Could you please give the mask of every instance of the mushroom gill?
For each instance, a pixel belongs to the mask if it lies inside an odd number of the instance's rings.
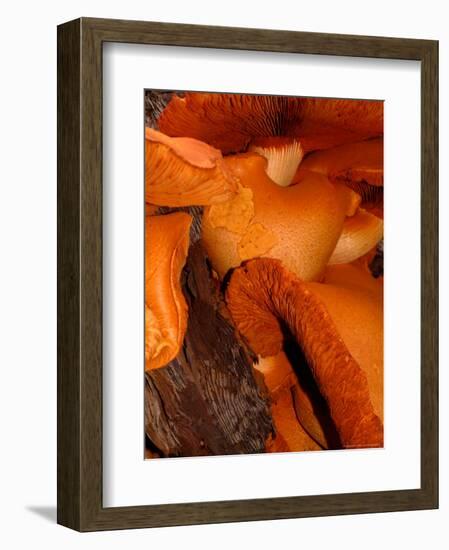
[[[226,164],[239,179],[240,185],[237,195],[229,201],[205,208],[202,223],[202,239],[213,267],[222,279],[230,268],[238,266],[244,260],[259,256],[281,259],[289,269],[305,280],[317,279],[324,270],[340,236],[346,216],[354,214],[359,202],[358,195],[343,185],[333,185],[326,177],[312,172],[296,185],[283,188],[275,184],[265,173],[266,160],[256,153],[245,153],[225,158]]]
[[[383,135],[383,101],[375,100],[338,99],[333,98],[301,98],[301,116],[299,121],[293,120],[286,135],[292,135],[299,138],[305,152],[332,148],[343,144],[356,142]]]
[[[270,179],[280,186],[285,187],[291,184],[301,161],[304,155],[304,152],[300,142],[293,138],[267,138],[257,139],[248,147],[248,151],[257,153],[267,159],[266,172]]]
[[[383,446],[382,402],[382,368],[379,355],[382,349],[381,326],[381,309],[375,293],[364,292],[317,283],[305,283],[285,268],[280,261],[269,259],[250,260],[232,273],[226,293],[227,303],[236,326],[254,352],[263,356],[277,355],[282,348],[286,331],[292,335],[301,348],[319,390],[327,405],[342,445],[346,448],[365,447],[379,447]],[[375,357],[364,355],[362,334],[366,340],[372,337]],[[359,316],[355,309],[362,310]],[[358,330],[354,333],[354,327],[358,325]],[[372,334],[377,331],[375,340]]]
[[[150,370],[162,367],[176,357],[182,344],[187,326],[187,307],[180,284],[180,276],[186,260],[189,243],[189,231],[192,219],[191,215],[181,212],[171,214],[146,217],[145,236],[145,370]]]
[[[287,136],[299,140],[304,152],[333,147],[342,144],[379,136],[383,134],[383,101],[297,97],[229,94],[223,93],[186,93],[184,97],[174,96],[161,114],[158,121],[159,129],[170,136],[188,136],[204,141],[221,150],[224,154],[242,152],[256,139],[280,136]]]
[[[284,96],[232,94],[220,93],[202,93],[194,92],[187,93],[182,97],[174,96],[159,117],[158,124],[160,130],[170,136],[189,136],[206,142],[219,149],[225,154],[244,151],[252,140],[257,137],[284,136],[284,129],[291,119],[299,115],[297,99]]]
[[[235,178],[224,163],[221,152],[207,144],[191,138],[172,138],[150,128],[146,128],[145,157],[145,201],[154,205],[176,207],[180,206],[203,205],[213,204],[229,199],[236,192],[237,182]]]

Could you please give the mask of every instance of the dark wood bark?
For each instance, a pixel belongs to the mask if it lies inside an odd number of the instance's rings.
[[[152,445],[159,450],[162,456],[183,456],[216,455],[264,452],[265,441],[273,428],[268,404],[260,392],[254,377],[253,358],[248,350],[238,338],[228,316],[227,310],[220,297],[217,280],[213,277],[200,241],[191,246],[183,277],[183,288],[189,309],[189,320],[183,347],[176,359],[165,367],[145,373],[145,424],[146,434]]]

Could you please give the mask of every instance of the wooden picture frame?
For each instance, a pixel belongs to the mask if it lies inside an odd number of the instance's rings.
[[[58,26],[58,387],[58,523],[80,531],[85,531],[276,519],[437,508],[438,504],[438,138],[438,42],[425,40],[372,37],[130,21],[82,18]],[[149,44],[391,59],[421,61],[421,259],[421,485],[419,489],[178,504],[105,508],[102,502],[102,46],[104,42]]]

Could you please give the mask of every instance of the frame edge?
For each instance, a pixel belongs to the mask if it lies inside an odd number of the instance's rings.
[[[80,422],[81,405],[80,400],[80,241],[80,162],[81,158],[80,143],[80,85],[81,63],[81,25],[79,19],[58,26],[57,33],[57,234],[57,265],[58,269],[57,298],[57,385],[58,392],[57,407],[57,523],[75,529],[79,529],[81,516],[80,479],[80,442],[82,436]]]
[[[438,41],[427,41],[421,62],[421,126],[422,130],[421,141],[421,248],[422,252],[421,279],[421,338],[422,342],[421,361],[421,416],[422,420],[421,433],[421,486],[427,497],[429,509],[436,509],[439,505],[439,478],[438,465],[439,461],[438,404],[438,363],[439,359],[438,342],[438,207],[438,158],[439,154],[438,131],[439,100],[438,81],[438,55],[439,45]]]

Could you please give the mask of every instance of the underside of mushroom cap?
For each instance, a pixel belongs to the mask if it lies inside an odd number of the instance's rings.
[[[182,344],[187,326],[187,306],[182,291],[180,281],[181,272],[186,260],[189,243],[189,231],[192,219],[191,215],[181,212],[171,214],[146,217],[145,238],[146,255],[145,260],[145,369],[150,370],[162,367],[176,357]]]
[[[301,98],[301,117],[298,123],[294,119],[286,134],[296,136],[300,139],[305,152],[332,148],[347,143],[355,142],[383,135],[383,101],[371,100],[337,99],[327,98]]]
[[[256,137],[281,136],[286,125],[295,117],[299,115],[296,99],[283,96],[207,93],[186,93],[184,97],[174,96],[159,117],[158,124],[161,131],[172,136],[188,136],[204,141],[221,150],[224,154],[244,151],[250,142]]]
[[[160,206],[179,206],[206,205],[218,203],[228,199],[237,191],[237,180],[224,164],[221,152],[207,144],[191,138],[171,138],[155,130],[146,128],[145,170],[145,196],[146,202]]]
[[[249,146],[248,151],[257,153],[267,159],[266,173],[276,184],[285,187],[291,184],[304,154],[302,147],[299,141],[293,138],[287,138],[278,137],[274,138],[268,138],[256,139]]]
[[[160,116],[158,122],[160,130],[171,136],[189,136],[206,142],[221,150],[224,154],[244,151],[255,138],[275,136],[290,136],[299,140],[305,152],[332,147],[341,144],[378,136],[383,134],[383,102],[379,101],[273,96],[202,93],[192,92],[182,97],[174,96]]]
[[[271,259],[258,259],[249,261],[233,272],[226,292],[227,303],[237,328],[246,339],[254,352],[264,356],[278,354],[282,347],[285,330],[289,330],[301,347],[321,393],[328,405],[330,413],[344,447],[378,447],[383,445],[383,425],[372,404],[367,376],[347,348],[322,300],[278,261]]]

